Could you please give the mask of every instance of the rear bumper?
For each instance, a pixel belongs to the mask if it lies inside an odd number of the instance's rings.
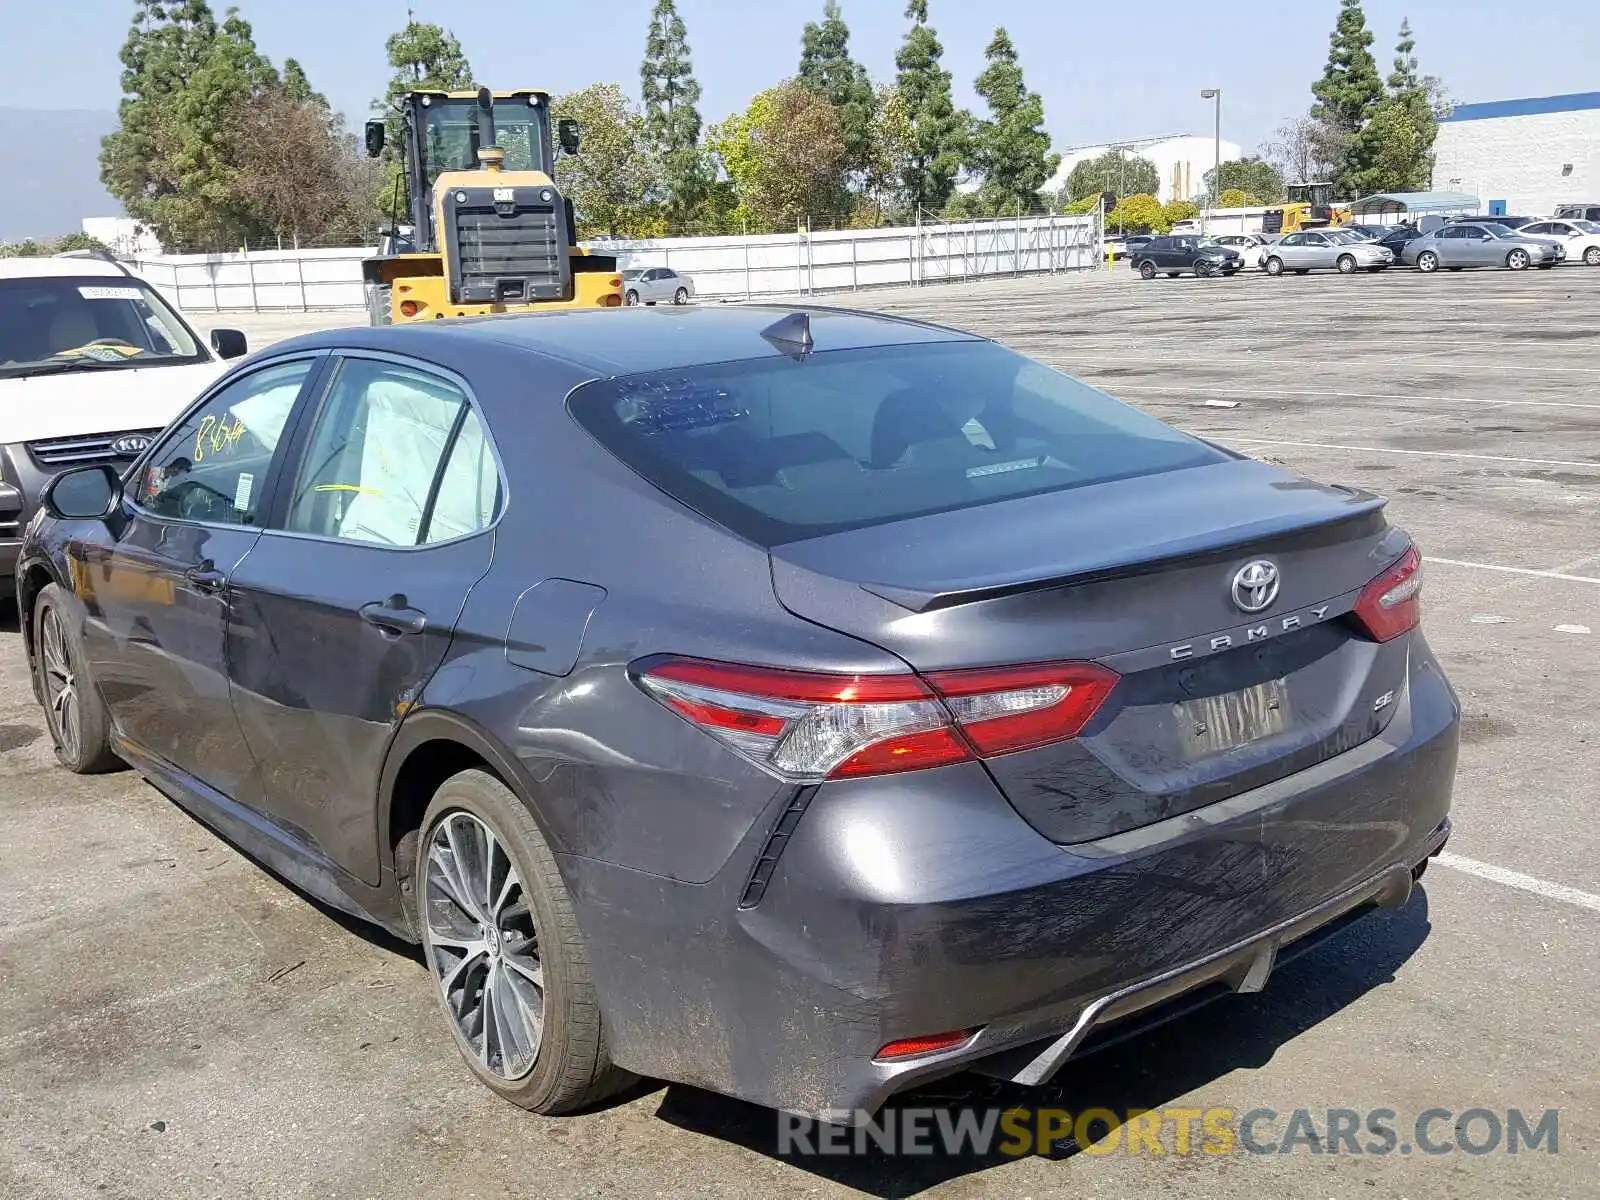
[[[1099,1028],[1204,990],[1254,990],[1264,984],[1279,950],[1372,904],[1403,904],[1415,868],[1445,840],[1457,748],[1458,705],[1422,638],[1413,634],[1411,673],[1403,704],[1382,736],[1296,775],[1194,812],[1094,843],[1061,848],[1042,838],[1003,801],[980,767],[972,764],[820,788],[788,835],[770,882],[755,907],[737,907],[751,864],[768,847],[765,828],[731,877],[696,888],[570,861],[616,1061],[640,1073],[688,1082],[769,1106],[837,1119],[872,1112],[894,1092],[968,1067],[1029,1084],[1047,1081]],[[955,1050],[892,1063],[873,1060],[877,1049],[896,1039],[970,1029],[978,1032]]]

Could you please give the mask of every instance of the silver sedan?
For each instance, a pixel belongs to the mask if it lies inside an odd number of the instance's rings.
[[[1392,252],[1376,243],[1343,230],[1325,229],[1291,233],[1267,249],[1264,268],[1269,275],[1278,276],[1287,271],[1304,274],[1317,269],[1335,269],[1344,274],[1351,274],[1362,269],[1375,272],[1385,269],[1394,262]]]
[[[1468,267],[1503,267],[1513,270],[1523,270],[1531,266],[1546,268],[1555,266],[1564,256],[1564,249],[1552,239],[1522,235],[1506,227],[1490,222],[1473,223],[1454,222],[1407,242],[1402,251],[1402,262],[1415,265],[1421,272],[1430,273],[1439,269],[1459,270]]]
[[[668,302],[678,305],[686,304],[694,295],[694,285],[690,276],[666,267],[630,268],[622,272],[625,303],[630,306],[642,304],[653,305],[659,302]]]

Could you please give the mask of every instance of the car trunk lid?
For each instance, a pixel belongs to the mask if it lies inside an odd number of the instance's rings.
[[[796,615],[881,645],[921,672],[1015,663],[1093,659],[1123,678],[1078,738],[987,759],[988,771],[1013,805],[1045,835],[1065,844],[1093,840],[1191,810],[1311,765],[1377,735],[1387,722],[1404,679],[1404,641],[1379,645],[1347,618],[1362,588],[1403,552],[1406,537],[1385,524],[1379,497],[1304,480],[1257,461],[1239,460],[941,513],[778,546],[772,552],[775,591]],[[1257,612],[1235,601],[1235,577],[1256,561],[1277,571],[1277,593]]]

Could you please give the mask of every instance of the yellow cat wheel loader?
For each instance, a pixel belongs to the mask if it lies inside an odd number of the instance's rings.
[[[548,94],[540,91],[493,92],[483,87],[475,92],[416,91],[399,98],[405,128],[397,190],[404,186],[410,227],[393,224],[377,255],[362,264],[372,325],[556,308],[622,307],[622,288],[615,257],[589,253],[577,245],[573,208],[554,183],[556,153],[575,154],[580,150],[577,122],[562,119],[553,139]],[[374,119],[366,124],[365,143],[368,156],[380,156],[388,133],[384,120]]]
[[[1262,232],[1270,234],[1294,232],[1303,229],[1342,226],[1352,219],[1348,208],[1334,206],[1331,202],[1334,185],[1326,182],[1288,184],[1285,203],[1268,207],[1264,212]]]

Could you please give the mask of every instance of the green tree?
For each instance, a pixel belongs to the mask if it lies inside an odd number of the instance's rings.
[[[881,86],[875,91],[875,111],[868,157],[862,172],[860,201],[852,221],[859,226],[876,227],[891,217],[902,219],[915,215],[908,213],[903,171],[905,164],[911,159],[914,134],[908,105],[902,93],[894,86]]]
[[[651,16],[644,59],[641,65],[641,88],[646,126],[655,152],[662,163],[668,221],[673,231],[681,231],[692,225],[709,193],[714,178],[701,145],[702,120],[698,107],[702,90],[694,74],[685,26],[673,0],[656,0]]]
[[[1363,139],[1371,150],[1367,173],[1362,181],[1364,193],[1425,190],[1433,172],[1433,147],[1438,130],[1437,98],[1441,90],[1436,79],[1419,77],[1410,22],[1402,21],[1393,69],[1388,79],[1389,94],[1375,111]]]
[[[1116,206],[1106,217],[1106,227],[1115,226],[1119,231],[1132,232],[1166,232],[1170,227],[1166,210],[1153,194],[1140,193],[1122,197]]]
[[[649,237],[665,232],[658,200],[661,189],[661,166],[653,151],[642,114],[629,101],[617,83],[599,83],[555,99],[552,103],[553,116],[578,120],[582,134],[581,154],[559,158],[556,169],[557,184],[574,203],[580,236]]]
[[[1043,130],[1044,116],[1041,96],[1026,88],[1016,49],[1005,28],[999,27],[986,50],[987,67],[975,82],[976,91],[987,101],[991,116],[976,123],[973,141],[973,165],[983,174],[982,196],[987,207],[994,212],[1035,209],[1041,206],[1040,191],[1059,167],[1060,155],[1051,152],[1049,135]]]
[[[754,231],[782,231],[796,228],[807,216],[827,211],[835,201],[844,164],[848,153],[836,107],[824,96],[793,80],[756,95],[748,110],[714,126],[707,139],[734,186],[739,205],[738,218],[747,219]]]
[[[1198,205],[1188,200],[1174,200],[1163,206],[1162,223],[1162,231],[1169,231],[1178,221],[1193,219],[1199,216],[1201,211]]]
[[[1339,15],[1330,37],[1329,55],[1323,76],[1311,87],[1315,100],[1310,116],[1325,126],[1338,148],[1333,179],[1336,195],[1352,196],[1360,192],[1376,152],[1367,127],[1385,95],[1383,83],[1370,49],[1373,39],[1359,0],[1341,0]]]
[[[1284,198],[1285,186],[1282,174],[1273,164],[1260,158],[1248,157],[1220,163],[1220,192],[1239,191],[1257,197],[1251,204],[1277,203]],[[1214,184],[1213,176],[1219,173],[1214,169],[1204,174],[1204,194],[1211,195]]]
[[[329,108],[326,96],[314,90],[300,63],[294,58],[285,58],[282,76],[283,92],[292,100],[299,102],[310,102],[325,110]]]
[[[1219,197],[1219,208],[1230,208],[1259,207],[1267,203],[1263,198],[1255,194],[1236,187],[1229,187],[1222,190]]]
[[[155,229],[165,245],[182,250],[232,249],[266,231],[240,189],[239,130],[245,115],[267,92],[279,86],[278,74],[256,48],[250,26],[231,8],[219,25],[205,0],[140,0],[122,52],[124,98],[119,109],[119,128],[102,142],[101,179],[132,216]]]
[[[1077,162],[1069,173],[1062,198],[1063,202],[1069,204],[1109,191],[1120,197],[1156,193],[1160,186],[1159,171],[1152,161],[1114,147],[1095,157]]]
[[[804,26],[798,82],[826,97],[836,109],[850,171],[858,173],[865,170],[872,147],[874,121],[877,114],[877,100],[870,76],[863,66],[851,58],[849,51],[849,31],[836,0],[826,0],[822,22],[809,22]]]
[[[373,106],[385,115],[386,137],[382,160],[385,167],[380,200],[386,219],[403,222],[409,220],[409,202],[403,182],[404,114],[399,101],[408,92],[429,90],[458,91],[472,87],[472,70],[457,36],[443,26],[412,20],[385,40],[385,54],[392,73],[384,94]]]
[[[927,0],[909,0],[905,12],[913,23],[896,55],[897,75],[896,88],[906,105],[910,126],[910,142],[900,170],[908,204],[934,211],[942,210],[950,198],[968,143],[970,116],[954,108],[950,73],[941,68],[943,49],[934,30],[928,25]]]

